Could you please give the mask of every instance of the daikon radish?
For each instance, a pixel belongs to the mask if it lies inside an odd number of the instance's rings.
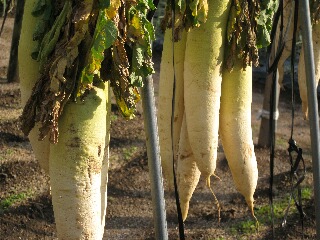
[[[253,142],[252,138],[251,117],[252,87],[252,70],[251,66],[247,66],[244,70],[242,67],[242,62],[237,63],[230,72],[227,68],[223,71],[222,84],[222,90],[220,112],[220,134],[224,150],[232,175],[236,188],[244,197],[254,217],[254,200],[253,196],[257,185],[258,175],[258,171]]]
[[[282,40],[284,44],[284,48],[278,63],[278,70],[279,76],[278,83],[282,86],[284,75],[284,64],[285,62],[291,54],[292,43],[293,35],[293,31],[294,25],[293,21],[294,17],[294,1],[288,0],[284,0],[283,5],[283,36],[284,38]],[[279,19],[276,36],[276,49],[278,50],[279,39],[280,35],[280,19]]]
[[[184,222],[186,220],[189,208],[189,203],[193,193],[199,181],[200,175],[201,174],[198,168],[192,151],[190,146],[189,141],[186,125],[185,117],[184,116],[181,131],[177,164],[177,183],[179,194],[181,211],[182,213],[182,218]]]
[[[32,29],[34,29],[37,22],[37,18],[33,17],[31,13],[34,6],[37,0],[26,0],[24,10],[18,53],[20,86],[21,94],[21,101],[22,107],[24,107],[32,92],[32,89],[39,77],[39,63],[33,59],[32,60],[31,54],[35,47],[37,43],[33,39],[33,33]],[[49,147],[50,149],[48,138],[47,138],[42,141],[38,141],[39,135],[38,130],[40,125],[36,124],[34,128],[31,131],[28,136],[29,139],[36,158],[41,166],[48,175],[49,171]]]
[[[222,64],[224,57],[224,47],[229,10],[231,1],[225,0],[220,1],[214,0],[208,0],[209,8],[207,21],[196,28],[191,29],[188,33],[186,46],[184,72],[184,95],[187,129],[191,148],[198,167],[202,175],[210,182],[210,176],[213,175],[216,168],[216,164],[218,141],[219,115],[221,88],[222,72]]]
[[[301,51],[299,58],[298,71],[298,79],[300,96],[302,103],[302,109],[304,116],[305,119],[309,119],[308,114],[308,102],[307,95],[306,76],[305,72],[304,51],[302,46]],[[312,25],[312,35],[313,51],[314,55],[315,73],[315,86],[317,86],[319,82],[320,76],[320,22],[319,22]]]
[[[167,29],[164,36],[164,41],[160,69],[160,74],[158,104],[158,125],[161,161],[164,178],[168,181],[169,188],[173,188],[173,155],[176,160],[181,126],[184,110],[183,83],[184,59],[186,36],[186,32],[184,31],[180,40],[174,43],[174,48],[173,48],[172,35],[172,29]],[[173,144],[174,154],[172,151],[171,126],[171,117],[173,113],[172,105],[174,74],[176,79],[175,94],[174,111],[173,134]],[[175,62],[173,65],[173,49],[174,49],[174,58]]]
[[[57,144],[52,144],[50,148],[50,177],[53,206],[58,236],[59,239],[66,239],[70,240],[74,239],[102,239],[105,222],[106,192],[107,175],[108,165],[106,157],[108,156],[109,126],[110,122],[109,115],[109,107],[108,84],[102,84],[98,87],[94,87],[86,97],[84,101],[70,102],[65,106],[65,110],[59,121],[60,131],[59,140]]]

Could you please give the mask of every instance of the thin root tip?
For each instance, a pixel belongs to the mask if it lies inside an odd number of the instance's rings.
[[[206,180],[206,184],[210,189],[211,185],[210,177],[207,177]]]
[[[254,203],[253,199],[246,199],[247,204],[251,212],[252,216],[256,219],[257,219],[254,212]]]
[[[255,219],[256,225],[255,223],[257,231],[259,231],[259,225],[260,225],[258,220],[256,216],[255,217],[254,206],[254,200],[252,199],[246,199],[247,204],[251,212],[252,217]]]
[[[212,175],[220,181],[222,181],[220,177],[215,174]]]
[[[213,190],[210,185],[210,178],[209,176],[206,180],[206,184],[212,194],[213,195],[215,204],[217,209],[218,215],[218,221],[220,224],[221,217],[220,212],[221,214],[221,208],[218,200]]]

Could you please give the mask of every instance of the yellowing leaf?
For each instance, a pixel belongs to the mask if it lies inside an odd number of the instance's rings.
[[[140,19],[136,16],[138,15],[134,15],[131,21],[131,25],[137,29],[140,29],[141,27]]]
[[[121,1],[119,0],[111,0],[110,5],[110,6],[111,7],[107,8],[107,15],[109,19],[113,19],[118,13],[118,10],[121,5]]]
[[[116,100],[117,104],[120,109],[120,111],[124,117],[128,119],[132,119],[134,116],[134,114],[135,108],[128,108],[124,99],[120,97],[121,98],[116,98]]]
[[[190,9],[192,10],[192,14],[193,16],[197,16],[198,7],[199,1],[200,0],[195,0],[191,2],[190,5]]]

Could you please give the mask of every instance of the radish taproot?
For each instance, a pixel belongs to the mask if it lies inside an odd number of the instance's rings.
[[[49,140],[51,144],[48,151],[44,151],[46,155],[47,171],[49,171],[53,206],[58,239],[102,239],[104,231],[107,197],[106,193],[109,150],[110,106],[110,94],[109,87],[112,85],[119,104],[119,109],[124,109],[132,117],[136,102],[139,98],[137,87],[141,87],[142,79],[153,72],[151,57],[151,40],[154,39],[152,26],[146,17],[147,11],[154,7],[152,2],[109,2],[98,6],[94,0],[56,2],[27,0],[24,13],[22,35],[19,48],[21,67],[21,75],[29,74],[22,83],[22,100],[24,107],[21,118],[21,129],[28,136],[33,129],[39,129],[39,138]],[[35,6],[37,11],[32,13],[45,18],[47,22],[43,24],[42,19],[34,18],[31,13]],[[35,39],[32,29],[40,35]],[[121,26],[128,26],[123,32]],[[33,51],[34,46],[41,47]],[[29,75],[30,63],[32,68]],[[37,59],[38,63],[31,59]],[[134,8],[139,4],[139,8]]]
[[[31,56],[32,52],[36,46],[36,42],[33,39],[33,31],[29,31],[36,26],[38,19],[32,16],[32,11],[37,1],[38,0],[26,0],[25,4],[20,36],[18,56],[19,62],[18,66],[19,68],[20,88],[21,94],[21,103],[22,107],[24,107],[32,92],[32,90],[36,82],[40,75],[39,72],[39,62],[35,61]],[[49,173],[49,156],[50,144],[47,138],[42,141],[39,141],[38,131],[39,125],[37,124],[30,132],[28,136],[30,142],[34,153],[36,158],[41,166],[48,175]]]
[[[283,38],[281,42],[283,45],[284,43],[284,48],[278,63],[278,70],[279,76],[278,83],[282,86],[284,75],[284,64],[285,62],[291,54],[292,41],[293,35],[293,30],[294,26],[293,22],[294,14],[294,1],[288,0],[284,0],[283,5]],[[279,20],[275,38],[276,48],[278,51],[280,40],[279,42],[280,32],[280,18]]]
[[[183,29],[188,31],[187,36],[184,63],[184,94],[185,116],[181,131],[177,163],[178,186],[184,221],[187,215],[190,200],[198,180],[198,169],[204,178],[215,199],[219,211],[220,208],[217,199],[210,185],[210,176],[215,175],[218,141],[218,130],[223,136],[224,146],[230,161],[230,165],[237,189],[245,197],[253,216],[253,195],[257,184],[258,174],[252,139],[251,120],[251,84],[252,78],[251,65],[258,66],[258,47],[266,47],[270,42],[270,33],[273,15],[277,6],[277,1],[262,3],[255,1],[227,1],[210,0],[193,2],[188,5],[176,4],[174,14],[168,10],[173,10],[170,1],[165,17],[165,25],[169,28],[174,25],[174,36],[179,36]],[[224,84],[224,78],[234,79],[235,89],[228,79]],[[221,116],[219,120],[220,104],[220,97],[224,108],[221,110]],[[235,150],[240,159],[234,158],[231,153]],[[237,101],[236,106],[230,106],[232,101]],[[198,9],[202,9],[201,14],[197,14]],[[186,124],[187,133],[183,133]],[[231,130],[235,132],[233,140]],[[195,7],[199,2],[201,7]],[[221,94],[221,84],[224,86]],[[219,130],[219,121],[222,126]],[[230,121],[234,121],[231,126]]]
[[[283,18],[283,24],[285,28],[283,30],[285,38],[283,39],[285,46],[281,56],[278,63],[279,79],[279,84],[282,85],[284,74],[284,63],[291,54],[291,50],[293,30],[294,6],[294,1],[286,0],[284,1]],[[315,67],[315,73],[316,87],[319,81],[320,75],[320,53],[319,49],[320,31],[319,14],[319,10],[320,3],[317,1],[310,1],[311,16],[312,26],[312,34],[313,48]],[[306,80],[305,71],[304,54],[304,50],[302,47],[299,58],[298,69],[298,76],[299,90],[300,96],[302,103],[302,111],[305,119],[308,119],[308,106],[307,95]],[[280,23],[277,30],[277,37],[279,37],[280,27]],[[298,27],[297,32],[301,27],[299,21],[298,22]]]
[[[108,164],[107,160],[108,154],[108,141],[109,137],[107,133],[110,124],[108,118],[110,111],[107,111],[109,101],[107,97],[108,84],[102,84],[101,88],[96,88],[85,98],[85,102],[69,103],[65,106],[65,112],[59,122],[61,125],[59,143],[55,145],[49,145],[48,137],[44,141],[38,142],[37,123],[34,128],[35,143],[31,142],[33,147],[43,143],[47,142],[51,150],[46,151],[47,155],[46,162],[48,165],[47,170],[50,176],[51,192],[58,238],[61,239],[102,239],[104,231],[104,218],[106,211],[106,189]],[[25,9],[22,28],[22,38],[20,38],[19,55],[22,96],[22,102],[25,103],[30,94],[39,76],[39,64],[34,61],[31,57],[31,47],[35,44],[32,40],[32,35],[30,29],[34,28],[35,18],[31,14],[31,9],[35,2],[31,1],[26,1]],[[31,81],[27,82],[29,77]]]
[[[184,114],[181,130],[177,163],[177,185],[179,193],[180,204],[183,222],[186,220],[189,208],[189,203],[193,193],[199,181],[200,177],[200,172],[197,166],[195,158],[190,146],[185,117]]]
[[[160,151],[161,161],[164,178],[167,180],[169,188],[173,188],[173,159],[176,159],[180,134],[181,125],[184,112],[183,82],[184,62],[184,58],[186,37],[187,33],[183,32],[180,42],[174,42],[174,48],[173,47],[172,32],[169,28],[165,33],[164,38],[163,49],[160,67],[159,94],[158,111],[158,122]],[[174,112],[172,108],[172,104],[174,77],[176,78]],[[171,120],[172,114],[174,114],[173,119],[173,144],[171,138]],[[172,50],[174,49],[174,65],[173,62],[173,57]]]
[[[300,96],[302,103],[302,109],[304,116],[305,119],[309,119],[308,113],[308,109],[307,88],[306,80],[305,67],[304,54],[304,50],[302,47],[301,52],[299,57],[298,70],[298,76],[299,90]],[[314,56],[315,72],[315,85],[317,88],[320,78],[320,22],[319,22],[312,24],[312,36],[313,52]]]
[[[105,155],[105,146],[108,146],[108,135],[109,131],[110,119],[105,117],[111,114],[107,111],[110,101],[108,97],[108,84],[102,84],[98,87],[94,87],[86,97],[85,101],[69,102],[65,107],[65,114],[62,115],[59,121],[60,126],[59,143],[50,146],[50,178],[53,207],[55,217],[58,236],[59,239],[102,239],[104,231],[104,223],[106,204],[106,188],[108,164],[108,160],[104,159]]]
[[[205,179],[210,179],[210,176],[215,174],[218,142],[219,116],[222,73],[222,64],[224,57],[224,46],[226,35],[226,30],[230,5],[230,1],[224,0],[222,1],[208,0],[209,8],[207,21],[196,28],[191,29],[188,33],[185,53],[184,76],[184,94],[186,121],[190,145],[199,170]]]
[[[257,185],[258,175],[257,165],[252,137],[251,120],[252,85],[252,70],[251,66],[247,66],[244,70],[242,64],[236,64],[231,71],[224,69],[222,77],[222,90],[220,112],[220,129],[219,131],[225,155],[229,165],[236,188],[244,197],[254,217],[254,201],[253,196]]]

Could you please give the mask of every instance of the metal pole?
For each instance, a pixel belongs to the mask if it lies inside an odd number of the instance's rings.
[[[320,168],[319,129],[318,105],[316,92],[315,79],[315,71],[313,49],[312,38],[311,25],[309,4],[309,0],[299,1],[299,15],[300,19],[302,36],[303,40],[303,47],[305,54],[305,69],[307,88],[308,97],[309,119],[310,126],[311,146],[312,153],[313,173],[314,191],[315,205],[316,225],[316,229],[317,237],[320,237],[320,174]]]
[[[164,194],[162,175],[161,165],[160,160],[160,152],[158,134],[157,121],[156,117],[154,95],[153,80],[151,75],[144,79],[144,85],[141,90],[143,110],[144,116],[144,126],[146,134],[147,150],[148,162],[151,185],[151,189],[153,208],[153,214],[156,240],[167,240],[168,238]]]

